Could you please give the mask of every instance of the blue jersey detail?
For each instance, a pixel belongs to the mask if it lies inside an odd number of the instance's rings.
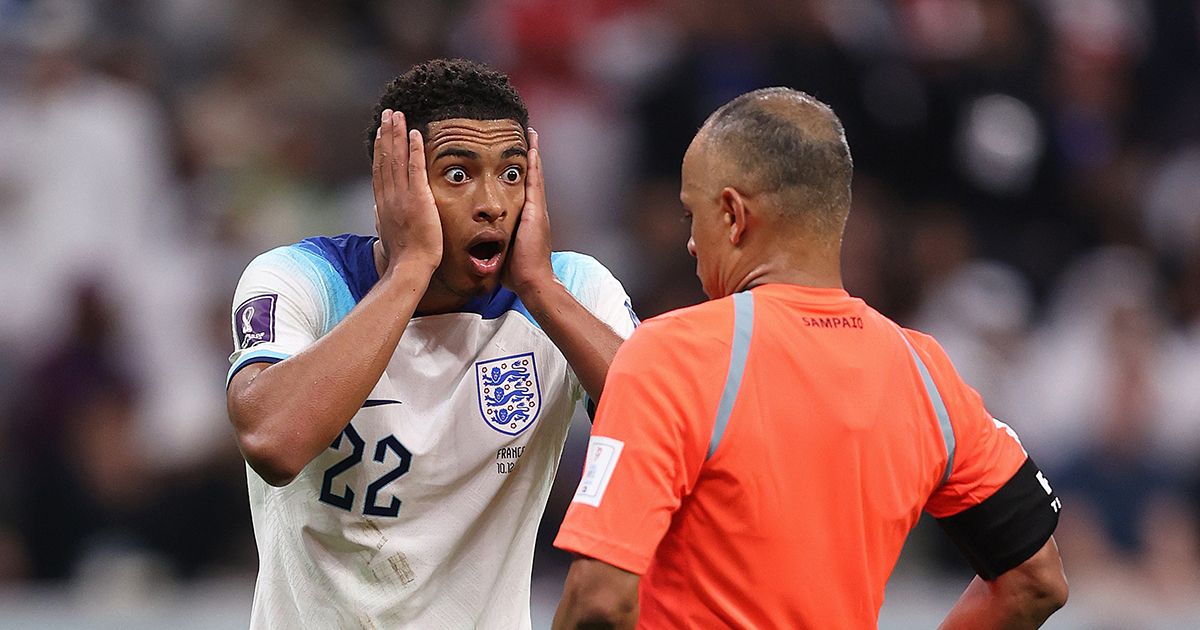
[[[339,277],[349,293],[351,308],[361,300],[380,279],[374,262],[373,247],[377,238],[350,234],[344,234],[334,237],[317,236],[305,239],[292,247],[319,257],[325,264],[321,267],[327,267]],[[503,287],[498,287],[492,294],[473,298],[455,312],[478,313],[485,319],[496,319],[510,310],[517,310],[530,317],[513,292]],[[350,308],[334,308],[334,317],[330,319],[330,328],[344,317]],[[331,286],[338,283],[326,283]]]
[[[632,307],[631,300],[627,298],[624,302],[624,305],[632,321],[635,328],[640,327],[641,321]]]
[[[376,237],[350,234],[343,234],[335,237],[318,236],[311,237],[283,250],[290,254],[303,252],[312,264],[302,265],[315,271],[321,281],[318,286],[324,286],[328,292],[329,301],[324,334],[343,318],[370,290],[379,280],[372,252]],[[608,273],[606,269],[591,257],[573,252],[552,252],[551,257],[552,268],[555,274],[573,296],[582,301],[582,292],[597,279]],[[536,321],[513,291],[501,286],[490,295],[473,298],[455,312],[476,313],[484,319],[496,319],[511,311],[517,311],[537,327]]]
[[[609,272],[592,257],[573,252],[552,252],[551,257],[552,268],[556,276],[576,299],[583,302],[582,292]],[[500,286],[490,295],[473,298],[455,312],[477,313],[484,319],[496,319],[511,311],[517,311],[535,326],[540,327],[536,321],[515,293],[506,287]]]
[[[261,349],[252,349],[241,357],[236,364],[232,365],[227,374],[227,388],[236,373],[242,369],[254,363],[276,363],[286,359],[290,356],[273,350]]]
[[[320,296],[325,308],[323,326],[318,336],[326,334],[350,312],[357,302],[340,270],[325,255],[302,243],[274,250],[287,258],[297,267],[305,272],[320,292]]]
[[[515,302],[512,308],[523,316],[535,326],[540,329],[540,326],[533,317],[522,302],[518,298]]]
[[[500,317],[510,310],[523,310],[524,308],[514,292],[500,285],[491,295],[473,298],[460,308],[457,312],[474,313],[479,314],[484,319],[495,319]]]
[[[348,289],[355,305],[361,300],[379,280],[373,254],[373,247],[377,237],[343,234],[335,237],[316,236],[305,239],[295,246],[301,249],[316,254],[328,262],[341,278]]]

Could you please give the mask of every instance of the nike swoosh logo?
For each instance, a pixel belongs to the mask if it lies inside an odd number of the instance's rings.
[[[367,408],[394,404],[398,405],[403,404],[400,400],[384,399],[368,399],[363,403],[362,408]]]

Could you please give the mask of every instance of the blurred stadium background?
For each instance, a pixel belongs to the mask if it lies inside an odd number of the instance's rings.
[[[386,80],[425,57],[454,55],[487,61],[512,74],[543,137],[556,247],[593,253],[625,283],[642,318],[701,300],[677,200],[678,160],[705,114],[746,89],[781,84],[803,89],[830,103],[843,118],[858,168],[844,262],[847,287],[899,322],[935,334],[995,414],[1018,430],[1067,506],[1058,535],[1072,587],[1071,601],[1050,628],[1197,628],[1200,620],[1200,3],[1193,0],[521,0],[471,1],[0,0],[0,628],[245,628],[256,565],[241,462],[223,411],[231,294],[242,267],[257,253],[311,234],[373,230],[369,168],[362,141],[370,109]],[[912,537],[891,584],[881,628],[933,628],[971,576],[934,527],[923,524]],[[578,476],[588,425],[578,417],[542,529],[535,569],[535,626],[547,626],[569,559],[548,545]]]

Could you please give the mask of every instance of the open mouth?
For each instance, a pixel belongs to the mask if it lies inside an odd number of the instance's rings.
[[[467,250],[475,271],[479,276],[489,275],[499,270],[504,249],[504,242],[499,239],[487,239],[470,245]]]
[[[502,246],[499,241],[486,241],[474,245],[469,248],[468,252],[472,258],[484,261],[490,260],[496,256],[501,252]]]

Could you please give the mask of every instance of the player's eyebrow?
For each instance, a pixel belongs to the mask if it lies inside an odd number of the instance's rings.
[[[434,158],[434,162],[444,157],[458,157],[470,160],[479,160],[479,154],[473,151],[467,149],[455,147],[448,147],[439,151]]]
[[[512,157],[520,156],[527,157],[528,153],[525,148],[518,146],[507,148],[501,155],[501,159],[506,159]]]

